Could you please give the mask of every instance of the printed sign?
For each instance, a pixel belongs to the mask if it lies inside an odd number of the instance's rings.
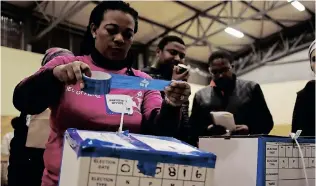
[[[118,95],[108,94],[105,96],[106,100],[106,109],[108,114],[120,114],[123,112],[127,114],[132,115],[133,113],[133,101],[131,97],[127,95]]]

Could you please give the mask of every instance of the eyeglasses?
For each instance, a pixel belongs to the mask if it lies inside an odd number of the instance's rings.
[[[315,63],[315,56],[311,57],[311,62],[314,63]]]
[[[217,69],[213,69],[212,68],[211,73],[213,76],[217,76],[224,73],[228,72],[231,68],[230,67],[226,67],[226,68]]]

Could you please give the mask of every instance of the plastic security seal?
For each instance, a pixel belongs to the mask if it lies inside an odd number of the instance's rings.
[[[149,79],[133,76],[129,76],[117,74],[108,73],[99,71],[92,71],[92,76],[90,77],[83,75],[84,86],[83,91],[89,94],[98,95],[102,95],[107,94],[109,93],[111,89],[121,89],[142,90],[152,90],[163,91],[165,87],[169,85],[171,81],[160,80],[154,79]]]

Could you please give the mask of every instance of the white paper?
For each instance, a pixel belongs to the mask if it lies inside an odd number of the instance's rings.
[[[92,139],[96,139],[102,141],[108,142],[116,144],[121,145],[128,148],[136,148],[135,146],[126,141],[122,139],[114,133],[102,133],[86,131],[78,131],[79,136],[84,140],[88,138]]]
[[[236,127],[234,119],[233,114],[232,114],[228,112],[211,112],[212,117],[213,115],[214,124],[217,125],[225,127],[226,129],[232,131],[236,129]]]
[[[106,96],[106,100],[108,109],[112,111],[113,112],[118,113],[122,113],[123,111],[128,114],[131,115],[133,114],[133,101],[131,97],[127,95],[119,95],[107,94]]]
[[[146,137],[142,136],[132,136],[156,150],[163,151],[179,152],[179,153],[183,152],[184,153],[188,153],[196,151],[198,151],[198,150],[187,145],[180,143],[164,140],[159,139],[155,138]]]

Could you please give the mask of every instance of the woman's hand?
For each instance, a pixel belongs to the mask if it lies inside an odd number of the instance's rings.
[[[68,85],[69,84],[76,84],[78,81],[80,84],[80,88],[82,89],[84,86],[84,84],[82,80],[82,75],[83,73],[87,76],[91,77],[91,72],[90,68],[87,64],[80,61],[76,61],[68,64],[56,66],[53,70],[53,73],[55,77],[59,79],[59,81],[60,81]]]
[[[188,99],[191,93],[191,89],[189,84],[187,82],[181,81],[173,81],[170,85],[165,88],[165,95],[166,93],[165,99],[167,103],[173,106],[181,106],[184,102],[188,101]]]

